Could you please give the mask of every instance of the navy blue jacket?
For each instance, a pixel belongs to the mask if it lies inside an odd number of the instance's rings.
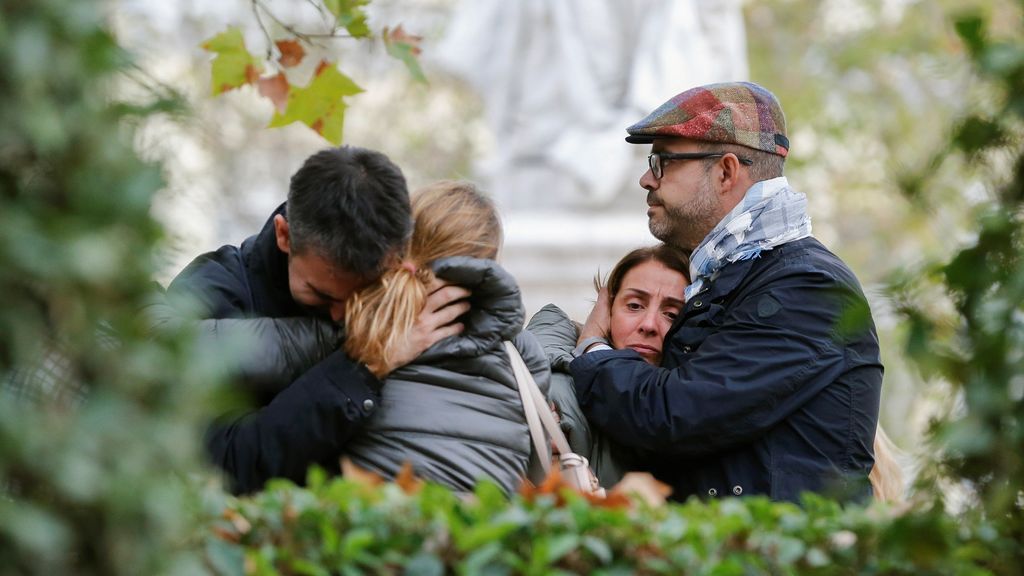
[[[316,463],[331,473],[340,473],[339,457],[343,448],[379,404],[381,384],[365,367],[349,358],[339,349],[317,363],[288,386],[281,389],[268,391],[257,386],[243,387],[259,410],[247,414],[227,416],[210,427],[205,443],[212,461],[228,473],[234,492],[258,491],[269,478],[281,476],[303,484],[309,465]],[[276,245],[272,215],[259,234],[246,239],[240,247],[226,246],[198,257],[175,278],[168,288],[168,294],[187,294],[202,303],[204,318],[280,318],[309,316],[310,312],[292,299],[288,284],[287,257]],[[283,204],[273,215],[284,213]]]
[[[824,492],[845,499],[861,499],[870,496],[869,473],[873,465],[873,444],[883,372],[875,330],[865,298],[855,276],[842,261],[811,237],[762,252],[759,258],[727,264],[689,301],[666,337],[662,367],[651,366],[632,350],[590,352],[570,364],[580,405],[591,423],[625,445],[652,451],[658,456],[646,463],[647,468],[674,488],[673,498],[763,494],[777,500],[797,501],[802,491]]]

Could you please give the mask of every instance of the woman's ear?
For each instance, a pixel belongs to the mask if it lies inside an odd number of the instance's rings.
[[[274,216],[274,222],[276,242],[279,249],[286,254],[290,254],[290,241],[289,224],[282,214],[278,214]]]

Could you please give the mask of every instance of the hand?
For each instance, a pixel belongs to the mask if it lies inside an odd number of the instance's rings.
[[[445,338],[461,333],[464,329],[464,325],[454,321],[469,310],[470,306],[467,298],[471,295],[468,290],[460,286],[447,284],[435,278],[428,286],[428,295],[423,309],[405,340],[393,349],[388,365],[381,368],[381,373],[376,375],[381,379],[396,369],[407,364],[419,356],[432,345]]]
[[[606,285],[599,290],[597,300],[585,323],[580,331],[577,342],[579,343],[588,338],[595,337],[608,337],[610,329],[611,300]]]

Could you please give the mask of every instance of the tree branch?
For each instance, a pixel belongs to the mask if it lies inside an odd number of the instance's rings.
[[[331,33],[313,33],[300,31],[291,25],[283,21],[272,12],[262,0],[252,0],[253,9],[262,28],[263,23],[259,16],[260,10],[278,25],[290,34],[310,44],[323,48],[321,44],[315,41],[318,39],[329,39],[354,38],[348,34],[341,34],[337,32],[338,28],[336,22],[333,26]],[[308,0],[311,4],[317,5],[312,0]],[[267,33],[265,27],[263,32]]]

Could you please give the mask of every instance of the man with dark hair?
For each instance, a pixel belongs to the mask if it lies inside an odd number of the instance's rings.
[[[677,95],[628,130],[627,142],[652,145],[648,170],[639,181],[647,193],[649,227],[654,236],[691,254],[692,284],[685,290],[686,306],[666,335],[661,367],[649,365],[632,350],[611,350],[606,341],[609,323],[607,294],[601,295],[582,331],[571,367],[579,403],[591,423],[622,444],[644,453],[650,471],[674,487],[674,498],[761,494],[782,500],[797,500],[802,491],[829,492],[844,498],[864,498],[871,492],[867,477],[873,465],[872,442],[876,430],[882,374],[877,338],[863,290],[847,265],[812,237],[805,196],[791,188],[782,172],[789,147],[783,111],[773,94],[754,83],[726,83],[698,87]]]
[[[279,321],[311,316],[342,322],[346,303],[354,293],[377,278],[411,233],[411,211],[405,179],[398,167],[381,153],[352,146],[316,152],[292,177],[287,203],[277,209],[260,232],[237,246],[226,246],[197,258],[174,279],[167,290],[172,302],[184,295],[199,302],[202,317],[216,322],[210,330],[256,335],[258,345],[241,361],[286,366],[296,363],[281,358]],[[434,343],[463,329],[455,319],[468,310],[466,289],[436,283],[410,338],[380,374],[373,374],[343,353],[338,328],[328,323],[296,322],[288,328],[288,337],[330,338],[338,344],[327,358],[310,360],[311,369],[286,380],[286,384],[246,381],[242,365],[242,387],[261,409],[239,417],[225,417],[210,428],[206,444],[213,461],[229,474],[235,492],[257,491],[269,477],[282,477],[303,483],[309,465],[316,464],[336,474],[345,445],[378,406],[383,376],[410,361]],[[274,337],[260,338],[266,332],[275,332]],[[267,373],[262,367],[252,372]]]

